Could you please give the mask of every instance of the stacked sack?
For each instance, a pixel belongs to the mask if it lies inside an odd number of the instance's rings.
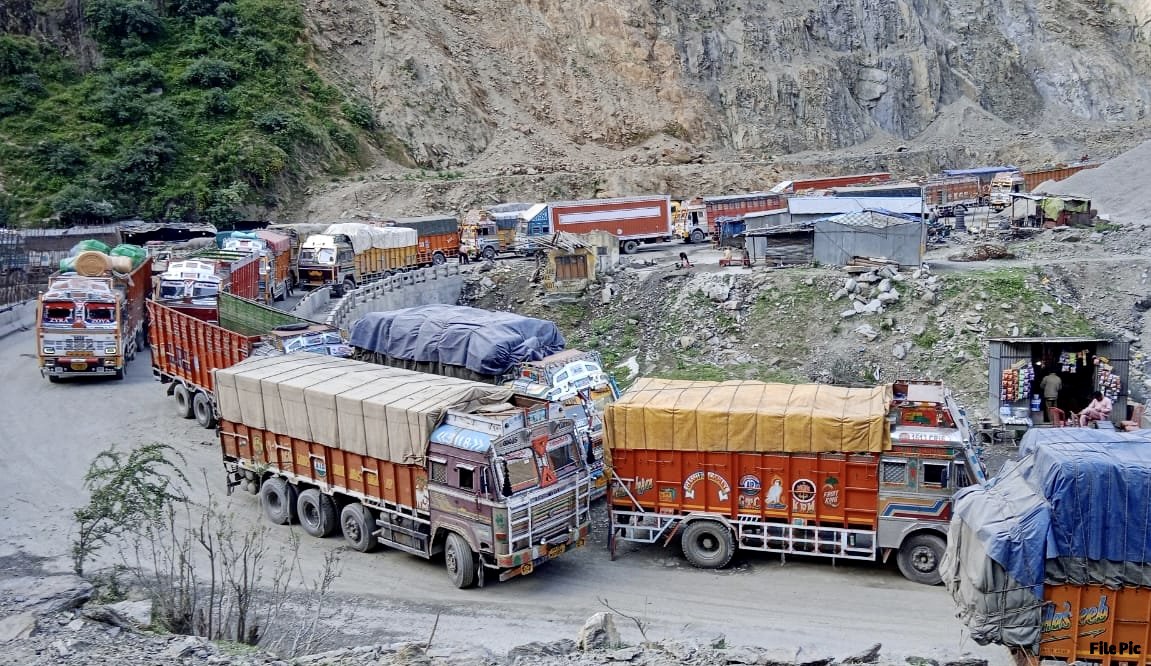
[[[81,241],[71,248],[67,257],[61,261],[59,267],[61,272],[73,272],[90,277],[101,276],[110,271],[127,274],[139,267],[148,257],[147,251],[140,246],[129,244],[121,244],[113,248],[98,240],[91,239]]]

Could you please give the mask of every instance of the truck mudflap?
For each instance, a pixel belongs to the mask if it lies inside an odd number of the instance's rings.
[[[496,568],[501,570],[499,577],[500,582],[517,577],[533,573],[536,566],[557,558],[569,551],[586,545],[589,530],[589,526],[585,525],[578,528],[574,528],[566,534],[547,543],[538,545],[509,555],[498,556]]]

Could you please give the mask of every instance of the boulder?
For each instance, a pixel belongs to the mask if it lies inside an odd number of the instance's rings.
[[[735,300],[730,300],[723,303],[723,309],[729,311],[739,311],[742,307],[742,302],[737,299]]]
[[[858,287],[858,284],[856,280],[851,278],[847,278],[844,283],[844,290],[849,293],[856,291]]]
[[[880,651],[882,646],[880,643],[876,643],[866,650],[857,654],[846,658],[842,660],[842,664],[872,664],[878,662]]]
[[[614,615],[606,612],[598,612],[587,619],[578,636],[577,644],[580,650],[584,651],[613,649],[620,646],[620,636],[614,622]]]
[[[612,652],[607,655],[608,659],[612,661],[628,662],[634,659],[642,653],[642,650],[638,647],[631,646],[621,648]]]
[[[892,281],[886,278],[879,282],[877,288],[878,292],[882,293],[890,291],[892,287]]]
[[[831,301],[836,301],[840,300],[844,298],[849,294],[848,290],[841,288],[831,296]]]
[[[907,352],[907,346],[903,343],[897,343],[892,347],[892,351],[893,357],[897,360],[902,360],[906,358]]]
[[[873,327],[868,324],[863,324],[853,331],[869,342],[876,340],[879,336],[879,332],[874,329]]]
[[[714,302],[721,303],[730,299],[730,288],[724,284],[712,284],[707,287],[704,293],[708,298]]]
[[[153,603],[149,600],[141,600],[137,601],[124,601],[108,605],[109,608],[117,613],[122,617],[142,628],[150,626],[152,622],[152,615]]]
[[[31,612],[23,612],[12,615],[0,619],[0,643],[4,643],[9,641],[27,638],[35,632],[37,627],[37,620],[35,615]]]
[[[678,339],[678,343],[680,348],[685,349],[691,348],[697,343],[697,339],[693,336],[683,336]]]
[[[759,651],[746,647],[733,647],[717,651],[721,663],[732,664],[758,664],[763,657]]]
[[[849,310],[845,310],[840,313],[840,317],[846,319],[854,316],[859,313],[854,309]]]
[[[82,605],[91,598],[94,588],[90,583],[76,575],[68,574],[37,577],[17,577],[0,582],[0,596],[7,596],[16,600],[17,609],[32,612],[39,615],[74,609]]]
[[[1046,303],[1041,306],[1040,311],[1041,314],[1048,314],[1046,315],[1054,314],[1055,312],[1054,308]]]

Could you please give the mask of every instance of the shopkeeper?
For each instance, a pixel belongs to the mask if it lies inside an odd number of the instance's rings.
[[[1093,400],[1088,406],[1079,416],[1079,423],[1080,427],[1086,427],[1089,422],[1109,419],[1113,406],[1113,402],[1099,391],[1093,392]]]
[[[1058,398],[1063,384],[1061,377],[1055,372],[1051,372],[1042,379],[1040,386],[1043,393],[1047,410],[1047,417],[1049,423],[1054,421],[1051,415],[1051,409],[1057,407]]]

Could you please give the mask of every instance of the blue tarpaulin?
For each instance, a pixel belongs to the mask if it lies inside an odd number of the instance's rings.
[[[440,363],[464,368],[483,375],[501,375],[511,371],[520,362],[537,360],[564,350],[566,342],[562,334],[553,322],[506,312],[496,312],[460,306],[444,305],[429,305],[388,312],[368,313],[351,326],[350,344],[355,347],[405,361]]]
[[[1009,464],[985,487],[968,487],[955,495],[954,514],[975,530],[989,557],[1004,568],[1010,576],[1041,598],[1046,559],[1065,558],[1102,562],[1151,563],[1151,430],[1123,433],[1082,428],[1030,429],[1020,444],[1021,461]]]

